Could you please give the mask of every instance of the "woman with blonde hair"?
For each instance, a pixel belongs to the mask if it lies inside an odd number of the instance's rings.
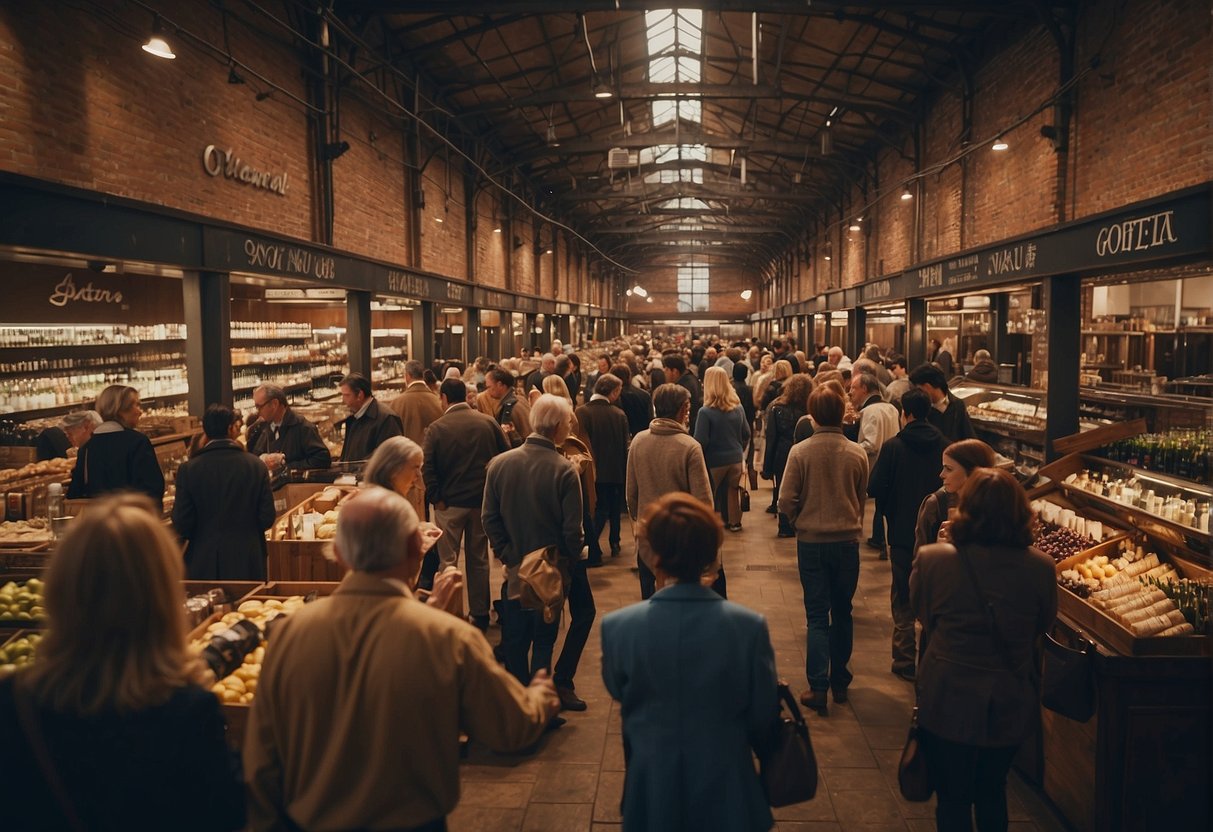
[[[89,498],[116,491],[132,490],[147,494],[158,506],[162,506],[165,487],[164,478],[149,438],[136,430],[142,411],[139,393],[135,388],[122,385],[111,385],[100,392],[95,406],[103,422],[95,428],[92,436],[80,449],[68,491],[69,498]]]
[[[773,363],[772,376],[761,396],[759,410],[766,411],[775,400],[781,395],[782,387],[793,374],[792,366],[787,360],[781,359]]]
[[[712,487],[715,507],[729,531],[737,532],[742,529],[739,486],[742,475],[744,454],[750,433],[744,410],[727,372],[721,367],[709,367],[704,376],[704,404],[695,423],[694,437],[702,447]]]
[[[43,591],[48,624],[34,663],[0,682],[0,791],[7,822],[15,829],[151,829],[232,830],[244,827],[244,788],[227,745],[219,699],[202,685],[209,681],[203,663],[189,651],[183,604],[181,551],[146,496],[116,495],[101,499],[73,521],[50,562]]]
[[[554,374],[545,377],[542,383],[543,393],[555,395],[568,401],[575,411],[576,403],[572,400],[567,383],[561,376]],[[580,435],[579,424],[575,412],[571,419],[571,435]]]

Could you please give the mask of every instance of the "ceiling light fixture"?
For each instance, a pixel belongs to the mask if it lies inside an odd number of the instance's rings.
[[[861,220],[857,218],[857,219],[852,220],[849,227],[849,231],[856,232],[861,230],[861,226],[860,224]]]
[[[499,225],[493,229],[493,233],[497,234],[501,234],[502,233],[502,229]]]
[[[154,19],[152,33],[147,42],[141,48],[146,52],[160,58],[171,60],[177,57],[163,36],[163,25],[161,17],[157,15]]]
[[[1008,149],[1009,145],[1004,138],[1000,137],[993,142],[991,149],[995,151],[1004,151]]]
[[[610,84],[600,76],[595,74],[592,86],[592,90],[595,98],[603,100],[613,98],[614,92]]]
[[[632,288],[632,292],[637,295],[641,297],[646,297],[648,294],[646,290],[638,284]]]
[[[646,298],[646,302],[648,303],[652,303],[653,302],[653,298],[650,296]]]
[[[900,198],[904,201],[913,199],[913,194],[908,184],[904,188]]]
[[[560,145],[553,123],[549,122],[547,128],[547,132],[546,141],[548,146],[554,148]]]
[[[751,298],[753,293],[751,289],[746,289],[741,292],[740,296],[743,301],[749,301]]]

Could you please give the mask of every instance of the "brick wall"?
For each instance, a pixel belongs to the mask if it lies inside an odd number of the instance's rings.
[[[1213,178],[1213,88],[1211,82],[1213,27],[1208,0],[1161,0],[1133,3],[1117,27],[1109,29],[1104,21],[1118,4],[1105,0],[1089,3],[1100,19],[1080,28],[1076,65],[1086,67],[1097,52],[1103,54],[1099,67],[1083,78],[1078,87],[1078,109],[1073,140],[1072,215],[1079,218]]]
[[[151,16],[124,4],[93,14],[63,3],[13,3],[0,9],[0,169],[28,176],[155,203],[302,238],[313,238],[308,127],[303,108],[279,91],[257,102],[258,83],[228,84],[228,68],[181,36],[168,36],[179,57],[169,62],[141,51],[142,35],[150,29]],[[228,25],[232,54],[295,96],[305,98],[301,70],[291,50],[283,44],[255,35],[235,22]],[[203,171],[202,152],[210,144],[230,149],[247,164],[262,171],[289,175],[285,197]],[[173,21],[213,43],[222,43],[221,20],[210,4],[178,4]]]
[[[691,313],[678,306],[677,266],[648,268],[639,274],[629,276],[625,282],[629,286],[638,284],[645,288],[653,298],[653,303],[648,303],[643,299],[635,297],[629,298],[628,310],[632,312],[642,311],[657,317],[686,316],[692,314],[700,318],[731,317],[746,315],[757,310],[757,294],[748,301],[741,300],[740,293],[744,288],[755,288],[758,282],[756,276],[748,272],[729,266],[710,266],[708,308],[706,312]]]
[[[456,157],[448,162],[444,151],[439,151],[430,155],[421,174],[421,186],[424,193],[425,208],[416,215],[421,231],[421,269],[459,279],[467,279],[466,215],[464,185],[461,165]]]
[[[341,134],[352,145],[347,152],[333,162],[334,246],[394,263],[409,263],[411,200],[403,167],[405,153],[403,133],[360,103],[347,97],[342,103]]]
[[[506,273],[510,245],[506,226],[501,219],[503,211],[495,189],[480,190],[475,199],[477,226],[475,237],[476,256],[474,272],[476,284],[500,288],[507,288]],[[494,231],[500,227],[500,234]]]

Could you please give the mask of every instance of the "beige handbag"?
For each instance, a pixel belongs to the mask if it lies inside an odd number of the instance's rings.
[[[520,602],[524,608],[542,611],[545,623],[552,623],[559,615],[563,607],[565,594],[565,580],[558,562],[558,551],[556,546],[548,546],[533,551],[524,556],[518,570],[518,575],[520,586]]]

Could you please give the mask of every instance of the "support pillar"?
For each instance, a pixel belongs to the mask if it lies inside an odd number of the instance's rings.
[[[1000,363],[1011,363],[1012,356],[1007,331],[1007,323],[1009,319],[1010,293],[999,293],[991,296],[991,331],[989,343],[989,349],[996,365]]]
[[[854,361],[861,356],[866,340],[866,310],[858,307],[847,311],[848,333],[846,348],[848,356]]]
[[[434,313],[435,305],[433,301],[421,301],[412,311],[413,358],[421,363],[424,368],[430,368],[435,356],[434,345],[435,317]]]
[[[480,314],[480,308],[465,307],[465,314],[466,320],[464,334],[464,354],[465,364],[470,365],[479,354]]]
[[[230,277],[227,273],[205,272],[186,272],[183,281],[183,300],[184,320],[187,328],[186,353],[188,391],[188,407],[191,415],[201,417],[210,403],[232,403],[233,399],[230,342],[231,312]]]
[[[346,338],[350,371],[362,373],[370,380],[373,367],[371,352],[371,296],[369,292],[352,290],[347,293],[347,329]]]
[[[1046,461],[1051,461],[1061,455],[1053,450],[1053,441],[1078,432],[1081,335],[1079,323],[1081,319],[1081,281],[1077,274],[1056,275],[1045,280],[1043,286],[1047,348],[1047,373],[1040,386],[1047,391],[1047,412],[1045,429]],[[1041,337],[1038,329],[1036,337]]]
[[[906,351],[907,369],[911,371],[926,362],[927,346],[927,303],[925,299],[909,299],[906,303],[907,339]]]

